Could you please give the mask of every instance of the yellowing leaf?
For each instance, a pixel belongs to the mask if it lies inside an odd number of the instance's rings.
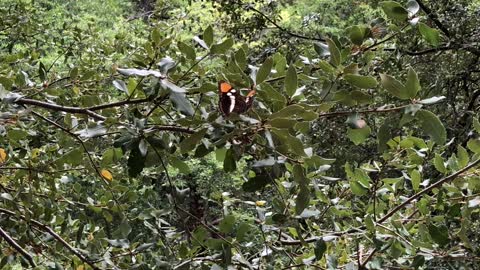
[[[101,172],[102,177],[106,180],[111,181],[113,180],[113,176],[112,176],[111,172],[105,169],[102,169]]]
[[[34,159],[38,157],[40,154],[40,150],[39,148],[35,148],[33,149],[32,149],[31,153],[31,157]]]
[[[7,154],[5,150],[6,149],[0,148],[0,163],[4,163],[5,162],[7,158]]]
[[[257,201],[255,202],[256,206],[262,207],[263,206],[266,204],[266,201],[260,200],[262,201]]]

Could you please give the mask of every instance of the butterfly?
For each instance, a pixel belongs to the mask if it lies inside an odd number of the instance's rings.
[[[247,96],[242,96],[239,90],[234,89],[232,85],[224,81],[220,81],[218,84],[220,98],[219,99],[219,106],[220,110],[225,116],[229,116],[232,112],[239,114],[245,113],[251,108],[253,104],[254,96],[256,94],[256,90],[252,89],[248,92]]]

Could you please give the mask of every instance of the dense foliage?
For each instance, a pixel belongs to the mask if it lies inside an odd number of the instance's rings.
[[[247,269],[398,269],[478,267],[480,247],[480,121],[480,1],[472,0],[327,1],[250,0],[172,1],[78,1],[0,1],[0,241],[2,268],[75,269],[218,269],[229,267]],[[218,108],[218,81],[229,81],[236,89],[253,88],[257,91],[252,109],[243,114],[223,115]]]

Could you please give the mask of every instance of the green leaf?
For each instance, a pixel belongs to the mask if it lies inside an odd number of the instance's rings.
[[[350,187],[352,191],[353,194],[360,196],[366,195],[368,193],[368,189],[367,189],[360,184],[359,182],[355,181],[349,181]]]
[[[314,49],[317,53],[320,56],[324,57],[329,55],[330,53],[328,47],[328,45],[324,43],[319,42],[315,42],[314,45]]]
[[[433,240],[442,247],[446,245],[450,242],[449,239],[448,229],[445,225],[437,226],[433,225],[435,224],[429,224],[428,229],[429,233]]]
[[[473,126],[476,132],[479,133],[480,133],[480,123],[477,117],[474,117],[473,120]]]
[[[326,41],[328,45],[328,48],[330,52],[330,57],[332,65],[336,67],[340,65],[341,63],[341,56],[339,48],[338,48],[333,40],[329,39],[326,40]]]
[[[431,45],[436,47],[437,46],[439,45],[440,41],[440,32],[437,30],[430,27],[424,23],[420,22],[419,23],[419,29],[420,33],[425,40]]]
[[[252,231],[252,226],[247,222],[241,222],[236,231],[236,238],[238,242],[248,241],[249,239],[247,238],[249,233]]]
[[[352,85],[359,88],[366,89],[373,88],[377,86],[377,82],[375,78],[371,76],[366,76],[351,74],[347,74],[343,76],[345,80]]]
[[[362,45],[366,35],[368,32],[368,28],[364,26],[361,26],[357,25],[347,28],[347,30],[346,30],[349,36],[349,38],[352,42],[353,43],[357,45]]]
[[[180,148],[180,153],[184,154],[194,149],[196,146],[206,134],[207,130],[206,128],[205,128],[198,131],[191,135],[187,138],[182,141],[179,146]]]
[[[194,60],[196,59],[196,54],[194,48],[182,42],[178,42],[177,45],[180,51],[187,59]]]
[[[194,114],[194,110],[189,100],[186,96],[185,94],[175,92],[171,92],[169,96],[170,99],[173,104],[178,111],[184,115],[188,116],[192,116]]]
[[[68,152],[61,157],[56,162],[57,165],[68,164],[75,166],[81,165],[83,162],[83,151],[77,148]]]
[[[412,262],[411,267],[415,268],[416,269],[420,268],[421,267],[425,264],[425,257],[421,255],[416,255],[418,256],[415,256]]]
[[[309,186],[301,185],[300,186],[300,190],[298,194],[297,195],[295,202],[295,212],[298,216],[299,215],[308,207],[310,200],[310,191],[308,187]]]
[[[480,139],[470,139],[467,143],[467,148],[476,154],[480,154]]]
[[[285,129],[288,129],[294,127],[297,122],[297,121],[292,119],[286,118],[276,118],[268,122],[273,127]]]
[[[421,127],[426,134],[430,136],[433,141],[439,145],[444,145],[447,139],[446,134],[446,130],[444,126],[440,120],[436,115],[429,111],[425,110],[420,110],[414,115],[420,122]]]
[[[273,66],[273,61],[272,57],[268,57],[259,69],[256,76],[256,83],[257,85],[263,82],[270,74],[271,70]]]
[[[393,130],[395,126],[394,120],[391,118],[387,118],[379,129],[377,133],[378,151],[381,153],[388,149],[388,147],[387,143],[393,136]]]
[[[232,232],[235,224],[235,220],[236,220],[234,215],[227,215],[221,220],[219,224],[219,228],[220,232],[228,234],[228,233]]]
[[[468,165],[469,161],[469,157],[468,153],[466,149],[460,145],[457,146],[457,150],[458,166],[461,168],[459,169],[463,168]]]
[[[315,258],[318,261],[322,259],[327,249],[327,246],[325,241],[321,238],[316,241],[314,250]]]
[[[384,2],[380,2],[380,5],[387,16],[392,19],[398,21],[406,21],[408,18],[408,12],[402,5],[395,1],[382,1]]]
[[[365,127],[360,129],[356,129],[348,128],[347,135],[348,138],[356,145],[362,144],[368,138],[371,133],[371,128],[368,126]]]
[[[161,40],[160,30],[158,28],[154,28],[151,34],[152,41],[157,44],[159,44]]]
[[[421,88],[419,80],[417,75],[414,69],[410,67],[408,71],[407,79],[405,87],[406,93],[409,97],[410,98],[414,98],[420,90]]]
[[[213,42],[214,38],[214,34],[213,29],[211,26],[208,26],[204,31],[203,35],[203,39],[205,43],[209,46],[211,46]]]
[[[444,162],[443,158],[437,153],[436,152],[434,159],[434,166],[437,170],[438,171],[444,174],[447,172]]]
[[[170,156],[169,159],[169,163],[174,167],[178,169],[180,173],[185,174],[187,174],[191,172],[191,171],[187,163],[181,160],[176,157],[172,156]]]
[[[420,186],[421,180],[421,175],[419,171],[417,170],[413,170],[411,173],[410,177],[411,177],[412,186],[414,191],[418,191]]]
[[[336,69],[328,62],[324,60],[320,60],[318,63],[318,67],[323,71],[328,74],[332,75],[335,74]]]
[[[296,70],[293,64],[291,64],[288,69],[287,72],[284,85],[285,85],[285,90],[288,96],[290,96],[290,97],[294,95],[297,88],[297,75]]]
[[[271,130],[283,144],[288,146],[291,151],[295,154],[299,156],[306,156],[304,149],[304,145],[303,144],[298,138],[291,135],[289,133],[287,130],[283,129],[272,128]]]
[[[47,78],[47,70],[43,63],[41,61],[39,64],[39,77],[41,81],[45,81]]]
[[[108,148],[103,154],[101,163],[102,167],[105,167],[113,163],[119,162],[121,158],[123,155],[121,148]]]
[[[380,74],[382,86],[391,94],[401,99],[410,99],[409,95],[406,90],[404,85],[393,77],[389,75],[385,74]]]
[[[214,54],[223,54],[227,52],[234,44],[234,43],[233,39],[229,38],[228,38],[221,43],[212,45],[211,48],[211,53]]]
[[[227,150],[225,156],[223,166],[225,172],[232,172],[236,170],[236,162],[234,150],[231,148]]]
[[[290,106],[286,107],[279,111],[270,115],[268,119],[282,118],[295,117],[293,116],[298,115],[305,112],[305,110],[302,106],[298,105],[288,105]]]

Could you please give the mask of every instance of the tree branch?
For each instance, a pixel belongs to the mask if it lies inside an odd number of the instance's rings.
[[[450,34],[449,30],[438,20],[437,15],[432,12],[430,8],[425,5],[422,0],[416,0],[420,7],[435,24],[446,36],[450,38],[451,35]]]
[[[144,98],[140,99],[134,99],[126,100],[110,103],[93,106],[86,108],[91,111],[95,111],[110,108],[119,107],[124,105],[133,104],[137,104],[152,101],[152,99],[150,98]]]
[[[103,116],[96,113],[92,111],[87,108],[83,108],[66,106],[59,105],[47,102],[31,99],[23,98],[17,99],[14,103],[22,105],[31,105],[55,111],[60,111],[72,113],[83,114],[90,116],[95,119],[98,120],[103,121],[107,118]]]
[[[36,267],[35,261],[34,263],[31,253],[30,255],[26,250],[25,250],[12,238],[8,235],[6,231],[2,230],[4,229],[0,227],[0,236],[11,246],[25,258],[29,263],[32,267]]]
[[[319,115],[319,118],[328,117],[338,116],[345,115],[349,115],[355,113],[385,113],[389,112],[398,111],[404,109],[410,105],[405,105],[397,107],[383,109],[381,108],[377,108],[364,110],[358,111],[339,111],[335,112],[325,113]]]
[[[479,158],[464,168],[450,175],[443,178],[436,182],[410,197],[402,203],[393,209],[389,212],[383,217],[376,222],[380,224],[384,222],[389,218],[392,216],[401,209],[403,208],[426,193],[429,192],[435,188],[442,186],[445,183],[450,181],[454,179],[463,173],[476,166],[480,164],[480,158]]]
[[[99,268],[95,266],[95,264],[89,260],[82,254],[78,251],[59,235],[51,228],[48,226],[36,220],[30,218],[26,218],[25,216],[20,214],[20,215],[12,211],[8,210],[9,209],[0,208],[0,213],[3,213],[8,215],[11,216],[19,218],[45,232],[52,236],[55,239],[59,242],[73,254],[79,258],[82,261],[90,266],[95,270],[99,270]]]

